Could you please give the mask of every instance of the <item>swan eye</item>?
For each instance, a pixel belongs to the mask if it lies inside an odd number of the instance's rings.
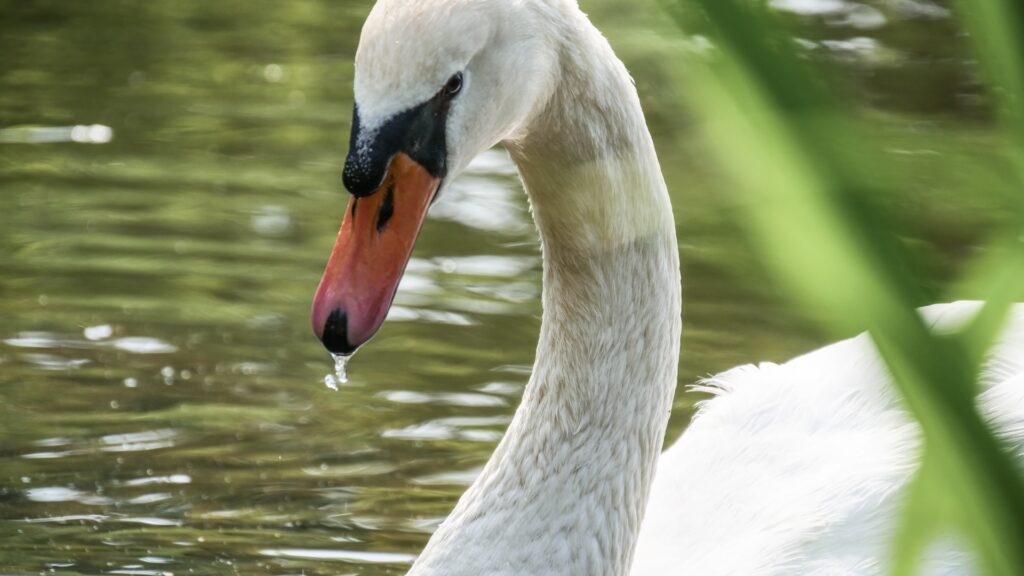
[[[449,98],[451,98],[458,94],[461,90],[463,85],[463,74],[460,71],[451,77],[446,83],[443,89],[444,94]]]

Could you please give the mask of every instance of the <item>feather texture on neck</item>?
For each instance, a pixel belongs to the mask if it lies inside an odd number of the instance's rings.
[[[541,110],[504,142],[521,172],[541,239],[544,257],[543,319],[534,371],[512,423],[488,464],[429,543],[409,574],[454,576],[552,574],[624,576],[628,571],[675,390],[681,324],[678,256],[671,205],[632,81],[604,39],[577,9],[559,36],[560,79]]]

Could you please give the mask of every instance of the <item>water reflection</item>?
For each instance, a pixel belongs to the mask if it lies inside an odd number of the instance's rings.
[[[392,402],[404,404],[427,404],[469,407],[502,406],[507,404],[504,399],[482,394],[462,393],[423,393],[401,390],[389,391],[377,393],[380,397]]]
[[[29,489],[25,492],[25,496],[29,499],[38,502],[46,503],[51,502],[76,502],[89,505],[107,505],[113,502],[108,498],[98,497],[94,495],[88,495],[78,490],[64,487],[41,487]]]
[[[173,474],[168,476],[133,478],[122,483],[126,486],[143,486],[155,484],[161,485],[165,484],[172,485],[180,485],[192,483],[192,478],[186,474]]]
[[[455,417],[438,419],[414,424],[400,429],[385,430],[381,435],[385,438],[393,438],[416,441],[425,441],[460,440],[472,442],[484,442],[493,443],[500,440],[501,434],[499,430],[509,423],[509,418],[501,416],[488,418],[472,417]],[[493,429],[479,429],[483,425],[495,426]]]
[[[101,340],[111,337],[112,331],[110,326],[105,325],[86,328],[84,331],[85,341],[46,332],[20,332],[16,337],[3,340],[6,345],[19,348],[97,349],[108,346],[123,351],[138,354],[168,354],[178,351],[176,347],[157,338],[140,336],[134,337],[123,337],[105,342]]]
[[[29,126],[0,129],[0,144],[40,144],[70,142],[85,144],[108,144],[113,138],[113,129],[108,126],[98,124],[55,127],[33,127]]]
[[[486,232],[509,234],[524,234],[530,230],[531,222],[522,202],[515,168],[504,151],[493,149],[475,158],[467,168],[464,175],[443,190],[437,202],[431,209],[429,217],[436,220],[449,221]]]
[[[367,552],[333,549],[329,550],[307,549],[268,549],[259,551],[262,555],[283,558],[295,558],[363,563],[411,564],[416,556],[409,554],[374,552]]]

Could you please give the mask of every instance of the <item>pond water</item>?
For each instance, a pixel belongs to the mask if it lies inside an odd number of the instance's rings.
[[[335,393],[323,383],[335,366],[307,326],[310,302],[347,201],[340,180],[350,116],[353,54],[369,0],[76,2],[0,0],[0,422],[0,574],[401,574],[498,442],[529,376],[539,324],[540,251],[514,167],[500,149],[483,154],[432,210],[385,328],[349,365],[350,380]],[[774,5],[792,25],[802,51],[834,71],[888,160],[907,182],[900,196],[881,200],[898,215],[935,299],[947,298],[950,280],[999,214],[990,200],[1009,178],[972,60],[947,6],[927,0],[777,0]],[[713,52],[702,37],[680,35],[654,2],[583,1],[584,7],[608,36],[636,78],[673,196],[684,268],[684,350],[670,438],[679,436],[700,397],[684,386],[737,363],[787,358],[829,340],[783,300],[734,223],[737,201],[698,136],[702,121],[686,111],[686,62]]]

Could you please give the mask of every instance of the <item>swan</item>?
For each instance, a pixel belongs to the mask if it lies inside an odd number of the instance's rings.
[[[357,53],[351,138],[342,178],[351,198],[312,306],[312,328],[331,353],[347,355],[371,338],[384,321],[429,206],[474,156],[501,142],[519,170],[541,240],[543,256],[542,323],[532,375],[507,431],[488,463],[429,541],[408,573],[415,576],[594,575],[882,575],[904,490],[915,469],[921,443],[919,427],[903,409],[869,337],[861,335],[784,363],[737,367],[700,385],[713,393],[679,441],[660,454],[677,379],[681,326],[681,281],[675,226],[666,186],[633,82],[607,42],[573,0],[378,0],[364,24]],[[1024,430],[1024,309],[1018,304],[989,364],[979,407],[1019,452]],[[949,541],[929,552],[928,574],[972,573],[971,557]],[[925,308],[921,312],[937,331],[953,329],[977,311],[978,303],[962,302]]]

